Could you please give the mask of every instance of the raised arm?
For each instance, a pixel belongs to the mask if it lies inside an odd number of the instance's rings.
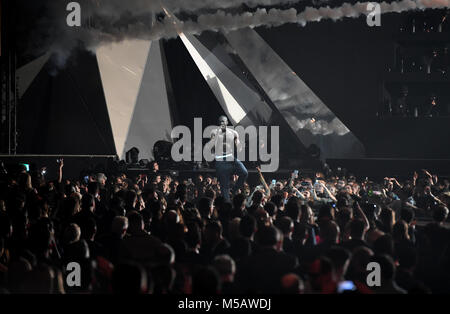
[[[394,187],[396,187],[400,189],[404,188],[403,187],[398,181],[396,178],[389,178],[389,180],[393,183]]]
[[[311,188],[311,193],[313,197],[314,200],[317,201],[321,201],[322,199],[318,197],[316,193],[315,188]]]
[[[354,207],[359,214],[363,220],[365,224],[365,228],[364,228],[366,232],[370,229],[370,225],[369,221],[366,216],[364,212],[360,206],[358,201],[355,201],[354,204],[355,204]]]
[[[270,197],[271,193],[271,191],[265,180],[265,179],[261,171],[260,167],[256,167],[256,169],[258,172],[259,177],[260,181],[264,187],[265,191],[266,197]]]
[[[58,183],[62,183],[63,172],[62,168],[63,170],[64,163],[62,157],[59,162],[58,173]]]
[[[293,187],[291,187],[291,189],[295,194],[295,195],[303,200],[307,199],[306,198],[297,188]]]
[[[431,183],[429,184],[434,185],[433,177],[430,172],[425,169],[422,169],[423,174],[427,177],[427,180]]]
[[[418,178],[418,173],[415,171],[414,171],[412,180],[413,184],[413,186],[416,186],[416,182]]]
[[[321,183],[320,182],[321,186],[325,189],[324,190],[327,194],[330,199],[332,199],[333,202],[337,202],[337,200],[333,194],[331,192],[326,186],[325,184]]]
[[[446,203],[442,202],[439,198],[432,194],[431,189],[427,194],[436,202],[440,205],[446,206]]]
[[[294,188],[293,182],[294,184],[294,178],[295,180],[298,176],[299,175],[294,173],[296,172],[292,172],[290,177],[288,181],[288,185],[290,188]]]

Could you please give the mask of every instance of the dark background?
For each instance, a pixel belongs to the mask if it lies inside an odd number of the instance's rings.
[[[415,158],[450,158],[450,117],[426,118],[401,118],[379,119],[376,114],[380,109],[382,83],[387,69],[394,66],[395,45],[399,26],[408,14],[386,14],[381,16],[381,27],[368,27],[365,17],[354,19],[345,19],[339,22],[325,21],[307,24],[306,27],[287,25],[271,29],[259,28],[258,32],[281,57],[363,143],[368,157]]]
[[[293,70],[355,134],[364,144],[368,157],[407,158],[450,158],[450,139],[449,117],[429,118],[399,118],[381,119],[376,115],[380,108],[382,83],[387,69],[394,64],[396,32],[407,14],[386,14],[381,17],[382,27],[368,27],[364,17],[334,22],[328,20],[310,23],[303,27],[291,24],[273,28],[257,28],[258,32]],[[66,67],[55,70],[56,66],[50,62],[46,65],[18,105],[19,153],[106,154],[115,153],[110,125],[95,56],[90,53],[75,49]],[[202,117],[207,124],[214,124],[217,116],[223,113],[209,88],[179,39],[164,41],[167,70],[170,75],[171,93],[175,114],[174,123],[191,125],[194,117]],[[16,29],[19,67],[34,58],[28,47],[37,45],[32,30],[36,24],[47,20],[39,18],[45,11],[27,8],[18,15]],[[40,51],[45,51],[45,41]]]

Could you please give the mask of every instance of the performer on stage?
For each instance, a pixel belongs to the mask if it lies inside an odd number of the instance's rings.
[[[222,195],[227,201],[230,201],[230,180],[232,175],[235,174],[239,176],[238,180],[233,189],[232,194],[234,195],[243,185],[248,175],[248,172],[243,163],[234,156],[234,146],[235,144],[237,149],[242,149],[239,139],[239,136],[237,132],[227,127],[228,123],[228,120],[226,116],[221,116],[219,119],[219,127],[215,130],[212,131],[210,143],[214,141],[215,157],[215,164],[217,176],[219,181]]]

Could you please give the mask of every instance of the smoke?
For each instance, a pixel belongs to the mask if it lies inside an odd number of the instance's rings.
[[[291,5],[295,3],[302,2],[302,0],[201,0],[163,0],[159,1],[149,0],[92,0],[98,8],[98,12],[108,14],[112,12],[120,13],[128,11],[133,14],[137,14],[153,12],[162,12],[161,6],[163,6],[174,13],[184,12],[195,13],[199,11],[206,10],[231,9],[240,7],[244,5],[251,8],[255,8],[261,6],[270,6]],[[314,1],[321,3],[326,1]]]
[[[119,38],[121,33],[128,37],[134,37],[150,39],[170,38],[176,36],[177,31],[187,34],[198,34],[208,30],[227,32],[248,27],[253,28],[261,26],[272,27],[278,26],[288,23],[296,23],[303,26],[310,22],[316,22],[325,19],[339,20],[346,17],[355,18],[367,14],[367,2],[352,4],[345,3],[341,6],[336,8],[324,7],[318,8],[308,7],[302,12],[298,13],[296,9],[270,9],[260,8],[252,12],[246,12],[239,14],[227,13],[221,10],[214,13],[198,15],[196,20],[178,21],[176,30],[172,19],[165,19],[161,22],[156,22],[149,28],[147,23],[139,18],[142,14],[162,11],[161,7],[153,1],[138,0],[126,1],[114,0],[100,3],[99,7],[92,10],[92,16],[101,16],[106,23],[100,23],[98,31]],[[299,1],[267,0],[239,1],[234,0],[206,1],[184,1],[182,6],[180,1],[167,1],[167,7],[169,11],[179,5],[178,11],[189,10],[195,11],[201,8],[223,8],[234,7],[239,4],[244,3],[255,5],[263,5],[298,2]],[[380,3],[382,13],[401,12],[418,9],[450,7],[450,0],[405,0],[391,3],[384,2]]]
[[[128,12],[133,15],[162,12],[161,6],[163,6],[173,13],[187,12],[190,13],[196,13],[209,10],[221,10],[239,8],[244,5],[250,8],[294,5],[306,1],[300,0],[190,0],[129,0],[125,1],[121,0],[89,0],[93,5],[97,13],[113,16],[120,16],[123,12]],[[446,6],[447,1],[443,0],[419,0],[414,2],[418,2],[418,7],[439,7]],[[312,0],[313,5],[319,5],[329,2],[329,0]],[[402,5],[399,5],[399,10],[402,10]],[[394,1],[393,6],[397,5]]]
[[[287,117],[287,121],[296,133],[300,130],[306,130],[310,131],[314,135],[322,135],[326,136],[334,133],[340,136],[342,136],[350,132],[346,126],[342,123],[336,117],[329,122],[325,120],[321,120],[307,119],[299,120],[294,116],[289,113],[285,113]]]
[[[331,19],[335,21],[345,18],[356,18],[362,15],[368,15],[367,6],[369,2],[359,2],[355,4],[344,3],[342,6],[336,8],[324,7],[319,8],[307,7],[303,12],[299,13],[294,8],[288,9],[273,9],[267,10],[263,8],[258,9],[254,12],[247,12],[240,14],[232,14],[219,11],[213,14],[203,14],[199,16],[196,22],[190,21],[185,26],[182,22],[179,29],[182,31],[200,33],[206,30],[227,32],[247,27],[253,28],[263,26],[270,27],[274,27],[289,23],[296,23],[304,26],[310,22],[317,22],[326,19]],[[450,0],[404,0],[402,1],[389,3],[385,2],[380,3],[381,13],[390,13],[394,12],[399,13],[406,11],[418,9],[437,8],[450,7]]]
[[[344,135],[350,131],[345,126],[299,77],[255,31],[248,29],[237,32],[231,32],[225,36],[229,43],[236,51],[239,56],[259,83],[278,110],[282,113],[288,123],[296,132],[301,129],[308,130],[315,135],[319,134],[324,135],[333,134]]]
[[[317,22],[327,18],[335,21],[345,18],[356,18],[367,13],[367,2],[353,4],[345,3],[339,7],[331,8],[327,6],[318,8],[307,7],[302,13],[293,8],[287,9],[271,9],[259,8],[251,12],[235,14],[219,10],[213,13],[196,15],[196,19],[175,22],[173,18],[156,19],[156,14],[162,11],[162,5],[171,12],[198,12],[202,9],[221,9],[234,8],[244,4],[251,7],[297,3],[300,0],[215,0],[205,1],[167,0],[162,2],[150,0],[86,0],[80,1],[83,9],[83,28],[77,27],[73,28],[66,25],[67,12],[65,7],[67,1],[53,1],[51,5],[55,12],[51,15],[59,17],[54,25],[44,24],[50,28],[38,31],[45,32],[36,38],[52,39],[52,50],[65,55],[81,42],[92,51],[102,44],[129,39],[157,40],[164,38],[176,38],[180,32],[192,35],[198,35],[205,31],[213,31],[226,33],[243,28],[268,27],[274,27],[289,23],[294,23],[303,26],[310,22]],[[419,9],[450,7],[450,0],[405,0],[391,3],[384,2],[380,3],[381,13],[401,12]],[[61,56],[59,60],[63,60],[67,57]]]
[[[28,43],[30,52],[39,55],[49,50],[57,54],[58,65],[63,66],[72,50],[80,44],[93,52],[102,45],[127,39],[158,40],[164,38],[168,39],[177,37],[180,32],[192,35],[198,35],[205,31],[211,31],[227,33],[239,29],[261,27],[275,27],[288,23],[292,23],[304,26],[310,22],[317,22],[327,18],[335,21],[345,18],[356,18],[367,13],[367,2],[352,4],[345,3],[341,6],[333,8],[327,7],[314,8],[308,6],[302,13],[293,8],[287,9],[272,9],[258,8],[252,12],[247,12],[236,14],[226,12],[221,9],[234,8],[244,4],[252,7],[298,3],[302,0],[191,0],[167,0],[163,1],[145,0],[78,0],[82,8],[82,15],[83,27],[69,27],[66,22],[66,18],[69,13],[66,9],[67,0],[48,0],[46,5],[49,12],[47,17],[42,17]],[[381,13],[398,12],[420,9],[450,7],[450,0],[405,0],[391,3],[384,2],[380,3]],[[172,17],[156,18],[163,9],[162,5],[171,12],[196,12],[196,18],[175,22]],[[212,13],[200,13],[204,9],[219,9]]]

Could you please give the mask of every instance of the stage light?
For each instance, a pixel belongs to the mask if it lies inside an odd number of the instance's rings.
[[[155,143],[153,149],[153,154],[155,161],[159,162],[164,161],[171,161],[172,159],[171,155],[172,143],[167,141],[160,140]]]
[[[145,168],[148,167],[149,164],[149,160],[147,159],[142,159],[139,161],[139,165],[141,168]]]
[[[139,158],[139,151],[135,146],[128,151],[126,153],[126,161],[127,163],[138,164]]]

